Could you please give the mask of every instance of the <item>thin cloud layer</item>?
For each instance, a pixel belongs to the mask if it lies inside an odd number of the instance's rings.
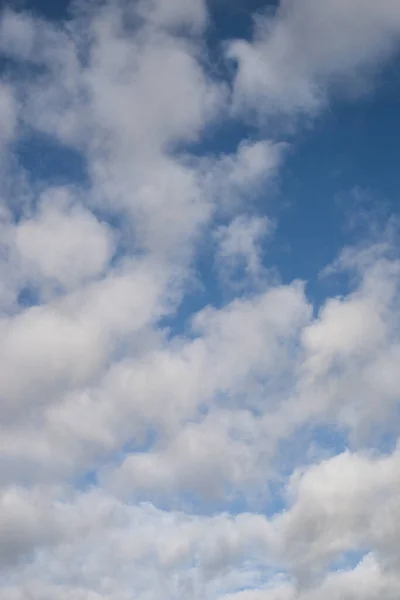
[[[304,280],[284,281],[266,259],[277,225],[268,200],[289,150],[287,143],[253,131],[227,150],[207,149],[211,132],[223,126],[235,129],[253,113],[262,121],[322,113],[335,89],[370,92],[375,73],[393,57],[400,40],[400,10],[395,2],[316,2],[282,2],[274,15],[256,17],[253,39],[220,44],[221,61],[235,58],[238,66],[230,81],[210,66],[206,40],[212,12],[201,1],[128,1],[96,4],[78,2],[69,21],[49,21],[24,11],[2,10],[0,28],[0,46],[4,61],[0,91],[1,210],[0,215],[0,428],[2,456],[0,471],[0,596],[6,600],[151,600],[190,598],[224,600],[394,599],[400,596],[398,529],[400,511],[399,448],[397,440],[400,343],[400,264],[393,227],[377,238],[341,250],[324,275],[349,278],[349,288],[313,306]],[[79,158],[84,176],[61,183],[41,177],[21,161],[21,149],[36,138]]]

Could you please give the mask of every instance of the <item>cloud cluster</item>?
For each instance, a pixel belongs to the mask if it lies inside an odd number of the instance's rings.
[[[0,596],[6,600],[147,600],[191,598],[225,600],[397,599],[400,593],[398,527],[400,511],[399,450],[397,442],[400,344],[400,263],[390,231],[381,240],[343,250],[329,270],[331,277],[346,272],[352,285],[342,297],[326,298],[318,312],[307,299],[305,281],[281,282],[264,267],[265,240],[273,234],[273,220],[253,202],[264,195],[285,157],[286,145],[272,139],[245,140],[229,153],[201,152],[201,142],[215,126],[255,114],[263,121],[284,112],[287,118],[322,110],[333,88],[358,90],[396,50],[400,37],[400,11],[396,2],[326,1],[282,2],[274,15],[256,17],[253,39],[221,45],[222,57],[238,61],[233,81],[224,81],[210,68],[204,33],[210,18],[205,2],[193,0],[122,0],[110,3],[78,2],[68,23],[50,22],[22,11],[2,10],[0,28],[0,47],[5,66],[0,91],[1,212],[0,273]],[[63,185],[40,180],[19,163],[19,148],[35,136],[79,157],[86,177]],[[207,251],[211,257],[208,269],[227,293],[224,301],[189,310],[184,322],[181,307],[193,299],[193,289],[215,284],[202,280],[196,260]],[[336,440],[326,447],[317,435],[323,429]]]

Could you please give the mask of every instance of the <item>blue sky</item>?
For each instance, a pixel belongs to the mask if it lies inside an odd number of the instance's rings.
[[[5,4],[0,13],[0,431],[3,455],[0,470],[0,593],[6,600],[285,600],[399,598],[399,466],[400,262],[398,249],[400,8],[393,1],[311,0],[271,2],[232,0],[135,0],[56,2],[29,0]]]
[[[389,215],[398,212],[397,192],[399,184],[396,149],[399,132],[398,109],[400,94],[400,82],[398,76],[398,60],[395,58],[378,73],[375,89],[353,102],[347,98],[334,98],[325,112],[314,121],[303,123],[293,136],[284,129],[274,131],[275,138],[289,141],[292,147],[278,176],[274,192],[258,199],[259,210],[273,215],[278,220],[276,237],[266,248],[266,264],[277,268],[285,283],[297,277],[307,281],[313,298],[318,304],[331,290],[317,278],[319,271],[332,261],[343,246],[366,234],[363,211],[368,211],[381,218],[382,227]],[[87,177],[85,158],[76,150],[56,144],[53,138],[42,137],[35,132],[21,141],[18,150],[22,165],[36,178],[59,183],[84,182]],[[207,38],[212,52],[218,53],[222,40],[251,36],[252,17],[255,12],[276,8],[276,2],[254,1],[245,5],[239,1],[231,3],[220,0],[210,4],[211,21]],[[242,139],[260,137],[257,127],[239,122],[220,122],[200,143],[199,153],[232,152]],[[25,3],[26,8],[59,22],[70,15],[71,2],[53,3],[33,0]]]

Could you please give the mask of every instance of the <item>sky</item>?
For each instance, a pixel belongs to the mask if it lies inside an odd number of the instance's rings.
[[[234,0],[16,0],[0,5],[0,598],[7,600],[398,600],[400,596],[400,410],[400,288],[398,143],[400,130],[400,4],[394,0],[286,0],[279,2]]]

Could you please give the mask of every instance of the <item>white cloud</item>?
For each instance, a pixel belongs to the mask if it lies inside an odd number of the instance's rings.
[[[392,455],[375,457],[362,454],[344,453],[293,475],[288,490],[294,502],[288,512],[276,518],[276,526],[282,529],[281,551],[292,564],[300,577],[307,577],[343,553],[357,550],[367,553],[372,549],[378,558],[391,569],[395,569],[399,559],[397,551],[393,546],[394,526],[399,508],[398,497],[398,449]],[[390,526],[392,533],[387,530]]]
[[[41,281],[49,279],[67,289],[75,288],[89,279],[102,274],[107,266],[113,252],[113,242],[111,232],[107,226],[98,222],[92,213],[85,211],[81,205],[73,205],[73,200],[69,197],[68,190],[49,190],[41,201],[35,217],[21,222],[14,229],[14,240],[13,245],[17,251],[22,262],[27,270],[32,272],[31,279]]]
[[[203,0],[175,0],[171,1],[163,0],[153,0],[149,2],[142,1],[139,5],[138,12],[150,21],[154,25],[179,28],[181,26],[187,26],[196,30],[204,27],[208,17],[206,5]]]
[[[253,282],[257,283],[264,273],[261,244],[271,232],[272,224],[266,217],[252,217],[238,216],[226,226],[220,226],[215,233],[215,237],[217,244],[216,261],[222,280],[227,279],[234,285],[247,286]]]
[[[268,185],[274,178],[282,162],[287,145],[283,143],[276,143],[272,141],[263,141],[253,142],[247,141],[239,144],[234,154],[224,154],[211,164],[208,160],[204,160],[206,190],[217,199],[218,206],[223,215],[231,215],[237,212],[241,213],[253,199],[262,194],[267,195]]]
[[[389,57],[398,50],[400,38],[400,10],[396,1],[386,0],[378,4],[372,1],[353,0],[348,2],[344,0],[308,0],[299,3],[294,0],[280,2],[275,15],[256,20],[255,35],[252,41],[235,40],[228,48],[228,56],[237,61],[238,70],[235,82],[235,102],[238,109],[242,107],[255,112],[262,118],[272,113],[300,111],[315,112],[327,101],[330,88],[344,85],[354,91],[368,81],[368,77]]]
[[[399,449],[381,455],[366,450],[379,426],[389,440],[398,432],[399,356],[399,264],[393,239],[344,251],[329,272],[350,271],[352,290],[341,297],[326,299],[317,315],[306,298],[304,281],[282,285],[265,276],[261,247],[272,221],[254,210],[255,200],[264,200],[287,147],[273,140],[242,141],[234,151],[203,157],[190,150],[219,119],[230,118],[232,101],[239,117],[244,106],[263,114],[320,110],[332,86],[353,84],[395,51],[400,24],[398,4],[386,0],[378,6],[369,2],[283,2],[274,17],[260,20],[253,42],[232,42],[229,52],[239,60],[232,98],[228,85],[209,73],[203,33],[209,17],[203,1],[149,1],[111,3],[81,12],[63,28],[21,12],[3,11],[0,28],[0,49],[13,60],[36,71],[17,70],[0,88],[0,141],[5,158],[1,188],[0,407],[2,463],[0,469],[0,595],[7,600],[148,600],[194,598],[209,600],[297,600],[399,598]],[[81,153],[87,169],[87,181],[62,188],[38,186],[17,169],[10,142],[18,140],[19,124],[33,136],[38,132]],[[219,280],[230,281],[237,266],[243,263],[245,276],[228,303],[193,310],[176,336],[163,319],[179,318],[178,308],[195,276],[195,253],[211,239]],[[313,439],[298,445],[299,430],[321,426],[343,432],[350,449],[322,461],[308,451]],[[347,553],[367,555],[352,568]],[[24,306],[23,295],[34,294],[36,306]],[[282,498],[270,493],[273,486],[282,489]]]

